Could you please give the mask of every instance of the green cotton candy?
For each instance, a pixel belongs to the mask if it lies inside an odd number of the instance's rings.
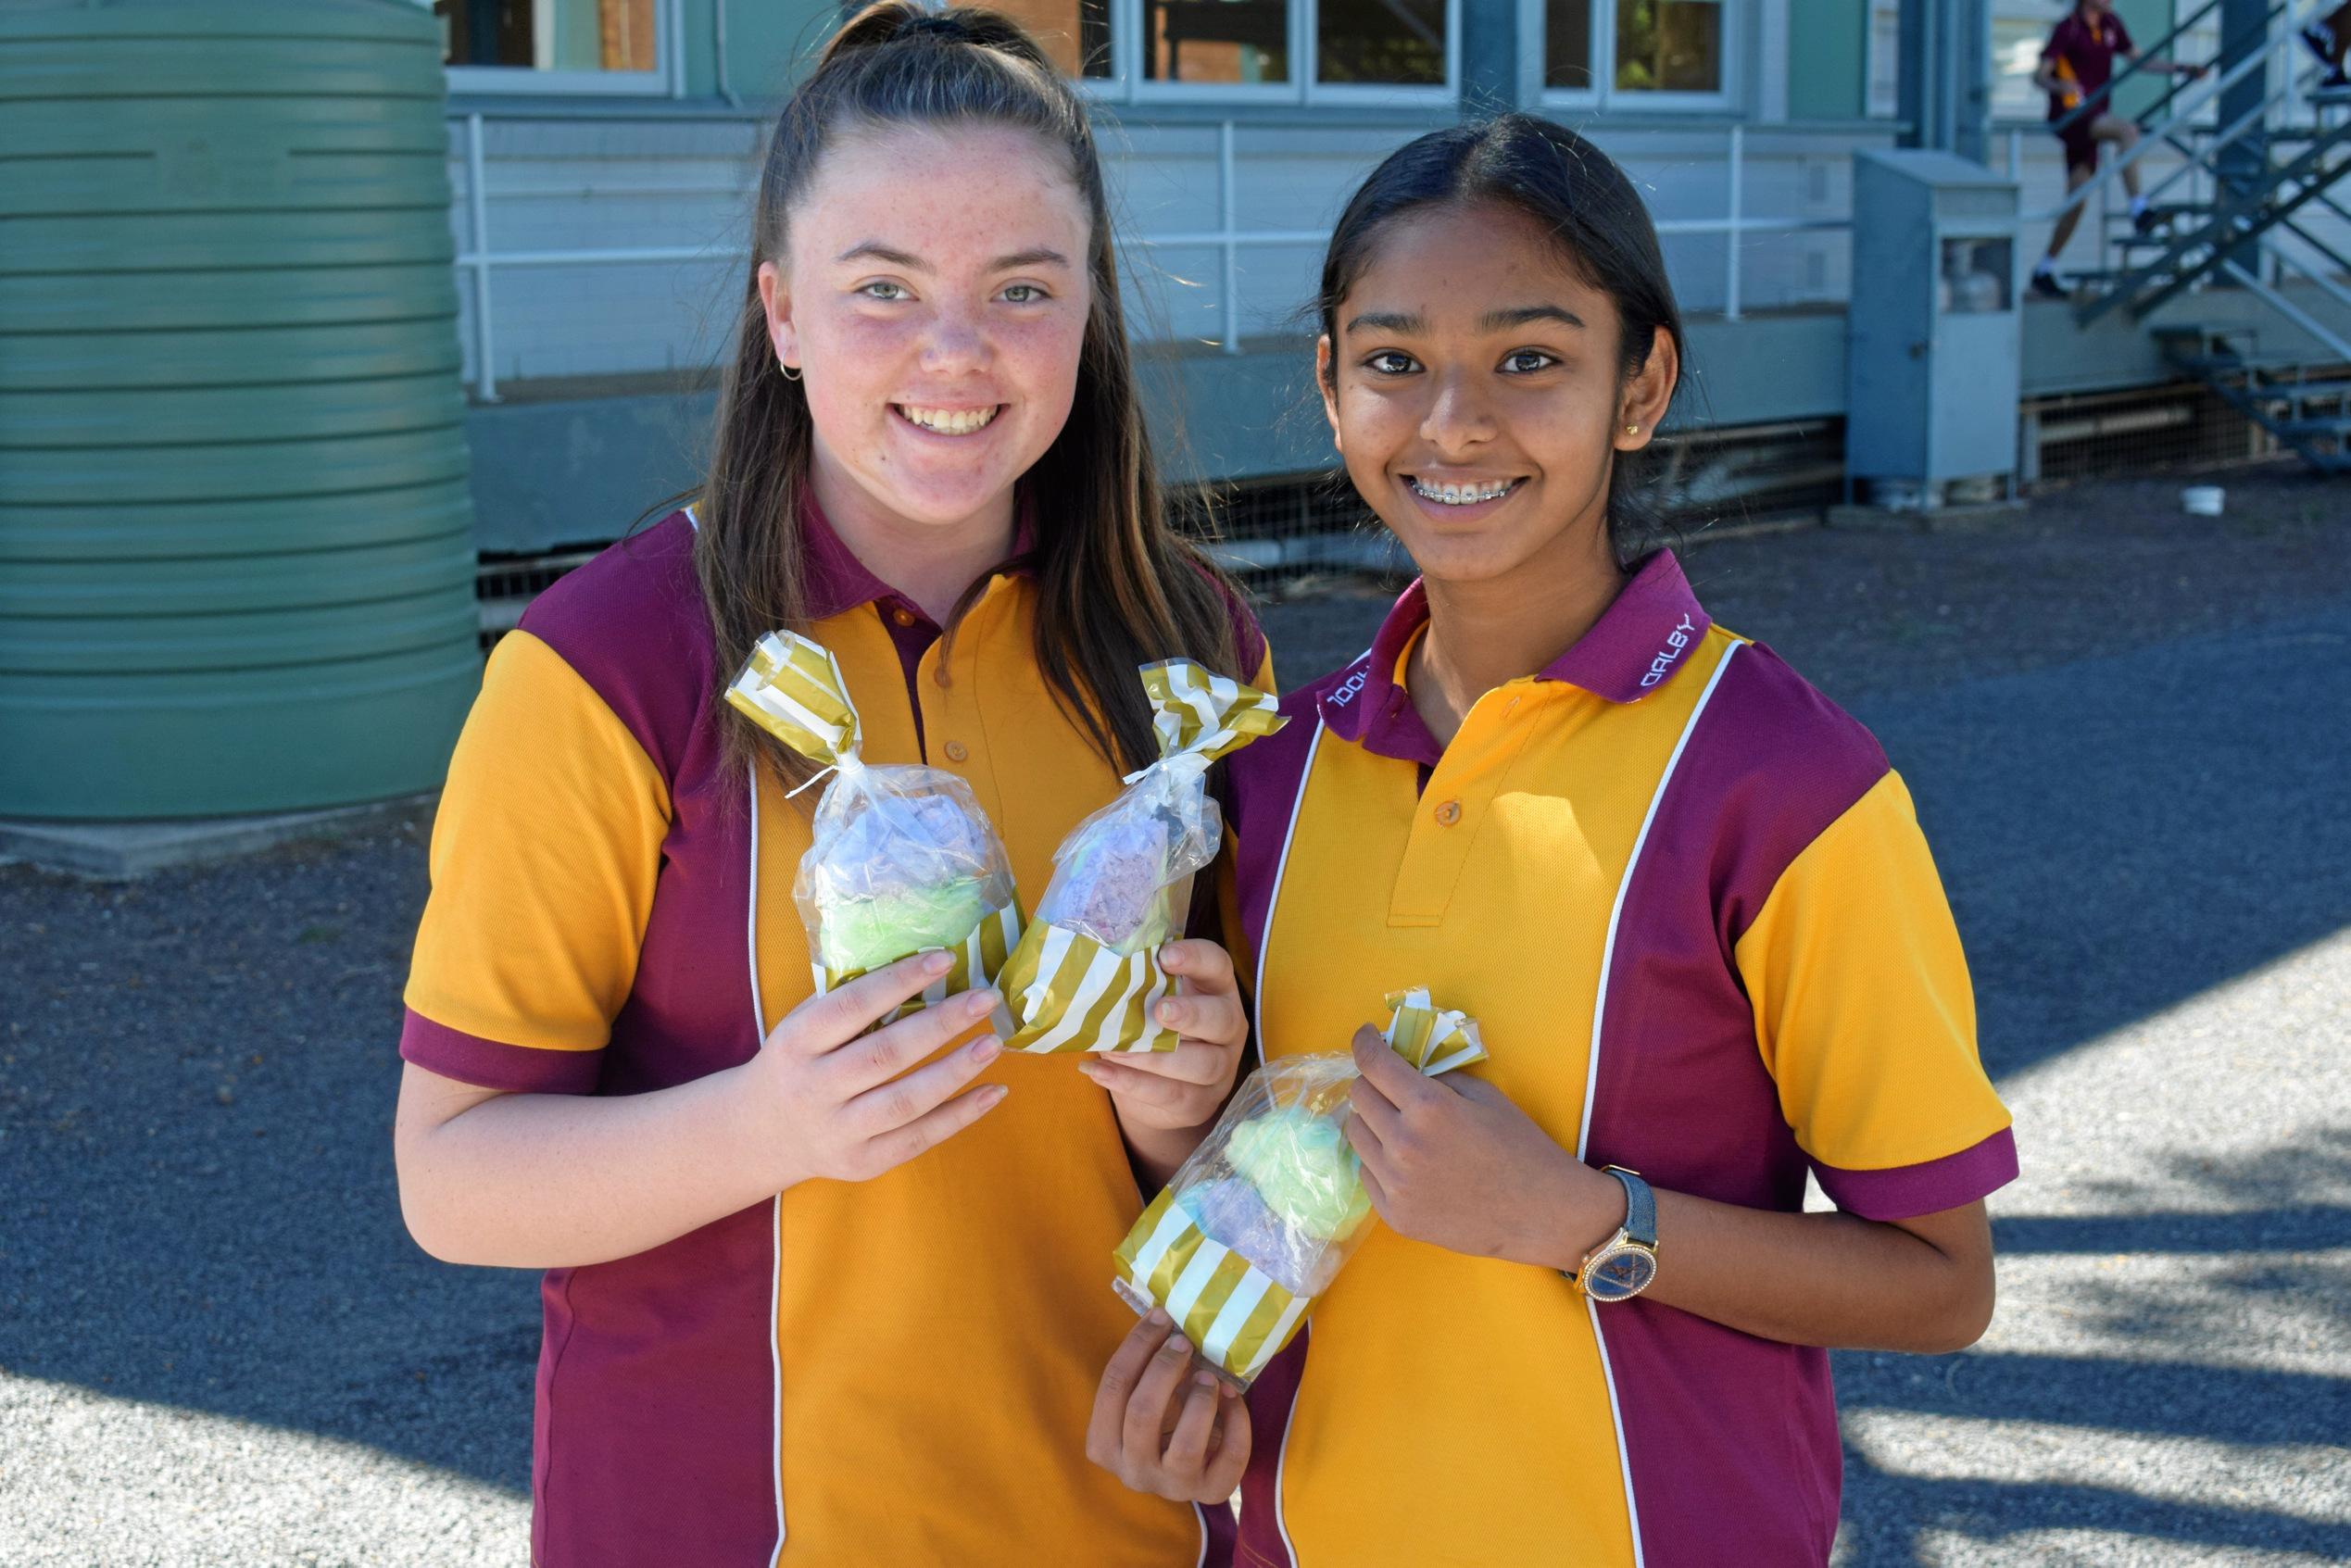
[[[1251,1185],[1267,1207],[1297,1228],[1324,1238],[1339,1236],[1358,1224],[1370,1209],[1358,1161],[1337,1119],[1293,1106],[1251,1118],[1232,1128],[1226,1149],[1228,1163]]]
[[[821,960],[835,974],[871,971],[924,949],[959,947],[989,912],[981,879],[958,878],[938,885],[908,887],[884,895],[839,900],[824,909],[820,935]]]

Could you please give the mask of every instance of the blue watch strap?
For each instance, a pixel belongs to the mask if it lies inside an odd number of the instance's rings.
[[[1606,1173],[1616,1178],[1626,1190],[1628,1208],[1623,1228],[1628,1239],[1653,1250],[1656,1245],[1656,1217],[1653,1192],[1636,1172],[1612,1165],[1603,1168]]]

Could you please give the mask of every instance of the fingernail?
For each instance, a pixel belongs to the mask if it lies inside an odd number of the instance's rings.
[[[1179,1333],[1170,1336],[1166,1343],[1166,1348],[1173,1352],[1179,1354],[1188,1353],[1190,1348],[1188,1340]]]
[[[992,1105],[999,1102],[1009,1095],[1009,1086],[999,1084],[987,1086],[983,1091],[987,1097],[988,1103]]]
[[[1163,1310],[1154,1308],[1146,1314],[1147,1321],[1154,1326],[1163,1326],[1168,1324],[1172,1320]]]
[[[943,949],[924,955],[922,966],[923,972],[930,974],[943,974],[952,967],[953,954]]]
[[[999,998],[993,990],[976,990],[967,993],[963,1005],[966,1012],[974,1017],[983,1015],[992,1010]]]
[[[1195,1374],[1194,1382],[1202,1387],[1213,1389],[1219,1386],[1220,1381],[1213,1374],[1203,1371]]]
[[[1002,1042],[993,1036],[987,1036],[975,1043],[973,1054],[975,1061],[982,1065],[991,1062],[1002,1052]]]
[[[1162,1003],[1157,1011],[1159,1022],[1163,1024],[1172,1025],[1176,1022],[1179,1016],[1179,1010],[1175,1003]]]

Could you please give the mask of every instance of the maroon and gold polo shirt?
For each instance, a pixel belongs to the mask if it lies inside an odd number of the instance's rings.
[[[1393,989],[1414,985],[1479,1020],[1490,1060],[1475,1067],[1579,1160],[1636,1169],[1657,1187],[1765,1210],[1799,1210],[1809,1172],[1843,1210],[1881,1222],[1970,1204],[2016,1174],[2009,1120],[1978,1062],[1972,997],[1961,947],[1907,792],[1869,734],[1764,648],[1712,624],[1670,553],[1644,562],[1594,627],[1548,668],[1485,694],[1441,748],[1416,714],[1402,682],[1427,610],[1418,584],[1402,597],[1367,655],[1285,701],[1292,724],[1234,758],[1242,922],[1254,949],[1258,1034],[1267,1057],[1342,1049]],[[1254,1384],[1255,1448],[1244,1486],[1239,1563],[1356,1568],[1552,1562],[1659,1568],[1762,1568],[1826,1562],[1836,1524],[1842,1458],[1827,1357],[1819,1350],[1766,1341],[1648,1299],[1600,1306],[1546,1269],[1455,1253],[1377,1228],[1314,1311],[1308,1332]]]
[[[938,1148],[871,1182],[814,1181],[635,1257],[546,1273],[534,1465],[533,1559],[544,1568],[757,1568],[806,1565],[1075,1563],[1189,1568],[1204,1555],[1208,1523],[1195,1508],[1135,1494],[1085,1459],[1085,1433],[1099,1375],[1133,1321],[1107,1286],[1108,1257],[1141,1209],[1112,1105],[1068,1060],[1006,1054],[983,1075],[1012,1088],[1000,1109]],[[739,1064],[812,988],[809,949],[791,894],[814,799],[721,766],[711,640],[692,569],[693,521],[682,512],[608,550],[547,590],[497,648],[452,762],[431,847],[432,890],[417,941],[401,1053],[437,1074],[515,1093],[620,1095],[656,1090]],[[811,634],[835,653],[859,707],[870,761],[924,761],[965,778],[1000,833],[1025,897],[1042,891],[1062,836],[1121,784],[1056,704],[1034,657],[1034,583],[1023,574],[993,577],[950,642],[811,517]],[[1263,640],[1243,624],[1243,654],[1265,681]]]

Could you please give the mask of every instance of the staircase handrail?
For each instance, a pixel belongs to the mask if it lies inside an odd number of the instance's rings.
[[[2144,133],[2160,134],[2155,128],[2158,123],[2167,129],[2180,117],[2166,114],[2181,89],[2181,82],[2175,79],[2155,103],[2140,115],[2135,121]],[[2273,39],[2282,36],[2282,32],[2273,31],[2273,27],[2282,14],[2288,17],[2290,31],[2294,0],[2277,0],[2263,16],[2259,24],[2260,34]],[[2246,31],[2220,40],[2219,60],[2225,60],[2238,40],[2254,30],[2247,28]],[[2174,31],[2174,36],[2185,30],[2184,26]],[[2213,6],[2208,4],[2204,9],[2209,11]],[[2213,0],[2213,5],[2218,5],[2221,0]],[[2207,66],[2219,63],[2207,61]],[[2320,4],[2325,4],[2327,0],[2320,0]],[[2314,15],[2318,7],[2313,6]]]
[[[2233,261],[2222,261],[2219,270],[2231,275],[2236,282],[2330,349],[2343,361],[2351,361],[2351,345],[2325,324],[2263,282],[2259,279]],[[2264,247],[2275,257],[2281,255],[2275,247]]]

